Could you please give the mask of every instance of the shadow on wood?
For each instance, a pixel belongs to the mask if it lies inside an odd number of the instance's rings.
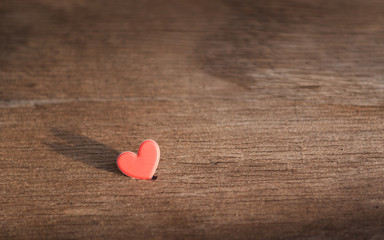
[[[93,167],[118,174],[121,174],[116,164],[116,160],[120,152],[117,151],[103,144],[89,138],[85,136],[79,135],[65,130],[53,128],[51,131],[58,139],[54,142],[45,143],[46,145],[56,152],[72,159],[78,161],[82,162]]]

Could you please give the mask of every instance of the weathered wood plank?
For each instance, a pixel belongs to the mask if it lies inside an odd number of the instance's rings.
[[[35,0],[31,1],[1,1],[0,6],[0,194],[0,239],[124,239],[128,238],[183,239],[379,239],[384,238],[384,88],[383,1],[348,1],[186,1],[69,1],[57,2]],[[141,141],[149,138],[157,140],[161,149],[161,158],[155,181],[138,181],[122,175],[114,164],[121,151],[136,151]]]

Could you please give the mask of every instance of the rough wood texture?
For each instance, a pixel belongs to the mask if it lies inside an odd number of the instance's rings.
[[[384,1],[348,0],[213,1],[196,0],[150,1],[26,0],[22,1],[2,0],[0,4],[0,178],[0,239],[303,239],[384,239]],[[149,138],[157,140],[162,152],[156,181],[135,180],[120,174],[114,162],[121,151],[136,151],[141,141]]]

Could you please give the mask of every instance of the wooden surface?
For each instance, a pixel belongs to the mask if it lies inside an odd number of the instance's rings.
[[[213,0],[127,1],[121,0],[99,1],[0,0],[0,7],[0,204],[0,239],[384,239],[384,2],[379,0],[305,0],[255,1]],[[135,180],[121,174],[116,167],[116,159],[121,151],[137,151],[139,144],[148,137],[157,140],[161,149],[161,160],[154,181]]]

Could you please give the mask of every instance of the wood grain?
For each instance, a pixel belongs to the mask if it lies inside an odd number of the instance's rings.
[[[44,0],[4,1],[0,1],[0,204],[0,239],[331,239],[384,239],[384,17],[384,2],[377,0],[335,0],[213,1],[85,0],[54,1]],[[147,138],[155,139],[161,147],[161,158],[154,182],[130,179],[119,172],[115,160],[121,151],[136,151],[140,143]]]

